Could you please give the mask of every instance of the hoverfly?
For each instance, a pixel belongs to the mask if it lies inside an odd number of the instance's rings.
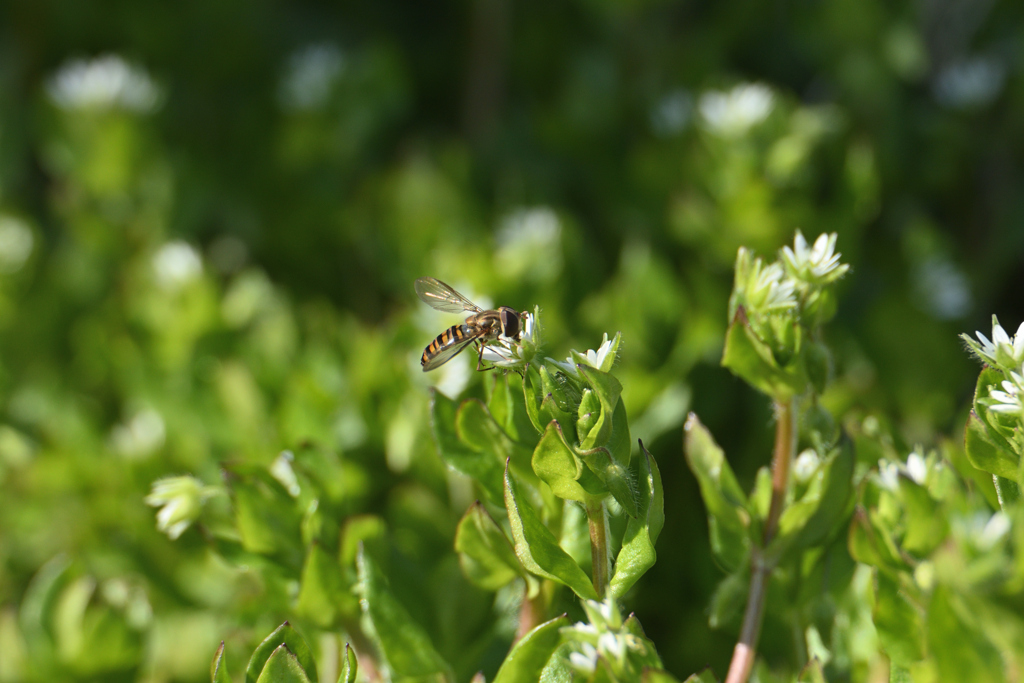
[[[521,314],[512,308],[503,306],[495,310],[483,310],[444,282],[431,277],[420,277],[415,282],[415,289],[420,299],[437,310],[452,313],[470,312],[464,323],[452,326],[440,334],[424,349],[421,360],[423,371],[432,370],[444,364],[471,344],[476,343],[478,351],[477,370],[481,369],[483,349],[491,342],[499,340],[519,342],[521,333]]]

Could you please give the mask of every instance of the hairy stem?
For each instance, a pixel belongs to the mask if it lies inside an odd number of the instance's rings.
[[[794,455],[796,443],[795,416],[795,399],[776,400],[775,407],[777,422],[772,467],[772,493],[768,515],[765,522],[762,546],[753,548],[751,554],[751,583],[739,639],[735,647],[733,656],[726,679],[726,683],[745,683],[748,679],[754,663],[758,638],[763,618],[767,584],[772,568],[765,560],[763,552],[777,532],[779,519],[783,510],[788,482],[790,465]]]
[[[591,543],[592,557],[592,569],[593,585],[600,599],[604,598],[610,574],[610,558],[608,544],[608,530],[606,509],[602,500],[597,499],[587,501],[586,508]]]

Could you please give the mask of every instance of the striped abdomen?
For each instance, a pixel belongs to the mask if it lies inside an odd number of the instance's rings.
[[[425,365],[445,349],[466,340],[474,335],[470,327],[464,324],[459,324],[450,327],[435,338],[424,350],[421,359],[421,364]]]

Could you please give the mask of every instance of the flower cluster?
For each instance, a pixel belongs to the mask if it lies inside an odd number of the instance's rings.
[[[628,624],[623,619],[614,599],[609,598],[602,602],[586,600],[582,603],[590,623],[579,622],[563,630],[563,637],[573,645],[568,654],[568,661],[571,668],[587,677],[591,676],[603,662],[613,680],[623,679],[630,680],[646,667],[659,664],[655,652],[641,636],[631,631]]]
[[[836,234],[821,234],[810,247],[801,233],[797,230],[793,247],[784,246],[775,262],[767,263],[744,248],[739,249],[735,269],[735,280],[729,307],[730,320],[735,322],[739,318],[768,350],[780,366],[786,366],[801,353],[807,331],[816,329],[834,315],[836,305],[831,286],[849,271],[849,266],[840,262],[840,254],[835,252]],[[828,371],[811,373],[826,376]]]
[[[991,340],[980,331],[976,331],[977,341],[966,334],[961,336],[970,351],[990,369],[982,373],[975,405],[976,412],[987,412],[987,421],[992,429],[1002,432],[1004,437],[1017,446],[1018,452],[1024,451],[1024,322],[1019,326],[1015,335],[1010,336],[999,323],[997,316],[992,317],[993,330]]]
[[[1019,326],[1015,335],[1011,338],[1000,324],[997,317],[993,314],[992,323],[992,337],[991,341],[980,331],[976,331],[977,341],[964,333],[961,337],[971,352],[982,362],[1006,373],[1020,370],[1024,360],[1024,322]]]

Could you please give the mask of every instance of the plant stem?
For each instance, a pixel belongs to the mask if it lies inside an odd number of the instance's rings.
[[[538,625],[544,620],[546,602],[543,587],[533,599],[529,598],[529,586],[527,583],[524,587],[523,596],[519,614],[519,622],[514,642],[517,642],[531,630]]]
[[[772,568],[765,559],[763,551],[775,536],[785,501],[790,465],[794,455],[796,443],[795,416],[795,399],[775,400],[776,424],[776,434],[772,465],[772,493],[768,515],[765,521],[762,545],[751,549],[751,583],[739,639],[736,645],[725,683],[745,683],[748,679],[754,663],[758,638],[763,618],[767,584]]]
[[[602,499],[592,499],[587,501],[586,508],[591,543],[592,557],[592,574],[594,587],[600,600],[604,598],[610,574],[610,558],[607,539],[608,539],[607,516],[605,506]]]

